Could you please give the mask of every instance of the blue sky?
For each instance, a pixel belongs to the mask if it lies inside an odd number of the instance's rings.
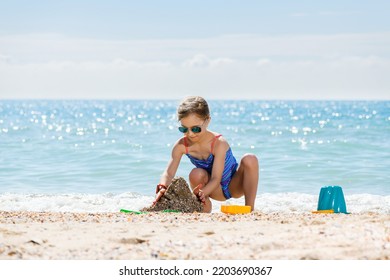
[[[390,99],[390,36],[389,1],[229,1],[181,1],[177,0],[159,1],[16,1],[0,1],[0,98],[164,98],[175,99],[187,95],[202,95],[208,98],[307,99]]]

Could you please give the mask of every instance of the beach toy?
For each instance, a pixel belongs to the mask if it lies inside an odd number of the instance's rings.
[[[313,214],[333,214],[334,212],[334,210],[332,209],[328,209],[330,210],[322,210],[312,211]]]
[[[144,214],[148,212],[138,211],[124,209],[120,209],[120,212],[124,213],[139,214]]]
[[[317,211],[317,212],[322,213],[331,213],[328,211],[332,211],[335,213],[343,213],[347,214],[346,205],[343,192],[341,187],[339,186],[325,186],[327,187],[322,187],[319,196]]]
[[[250,213],[251,211],[251,206],[247,206],[233,205],[221,205],[221,212],[228,214],[243,214]]]
[[[150,212],[142,211],[137,211],[124,209],[120,209],[120,212],[126,213],[137,214],[145,214]],[[171,209],[165,209],[167,210],[163,210],[160,212],[169,213],[180,213],[180,211]]]

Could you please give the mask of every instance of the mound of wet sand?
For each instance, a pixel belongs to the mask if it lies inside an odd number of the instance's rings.
[[[202,212],[203,208],[202,204],[197,198],[191,191],[189,186],[184,178],[180,177],[175,177],[169,186],[164,194],[157,203],[153,206],[142,209],[142,211],[153,211],[174,210],[187,213],[198,212]]]

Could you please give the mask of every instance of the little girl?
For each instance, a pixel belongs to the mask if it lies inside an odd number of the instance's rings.
[[[162,197],[171,181],[174,177],[178,168],[181,158],[185,154],[196,167],[189,174],[190,185],[194,193],[204,205],[204,212],[211,212],[212,208],[210,198],[220,201],[224,201],[231,198],[238,198],[244,195],[246,205],[250,206],[253,212],[258,185],[259,171],[258,158],[252,154],[246,154],[242,157],[239,166],[228,143],[222,135],[207,129],[211,119],[208,104],[202,97],[196,96],[184,99],[179,106],[177,111],[178,119],[181,124],[179,131],[185,135],[177,141],[173,147],[172,151],[171,158],[164,172],[156,189],[156,196],[154,204]]]

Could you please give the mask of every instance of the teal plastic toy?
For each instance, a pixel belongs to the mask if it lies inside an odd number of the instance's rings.
[[[319,196],[317,211],[326,210],[333,210],[335,214],[336,213],[343,213],[348,214],[347,212],[345,200],[343,192],[341,187],[339,186],[325,186],[327,187],[322,187]]]

